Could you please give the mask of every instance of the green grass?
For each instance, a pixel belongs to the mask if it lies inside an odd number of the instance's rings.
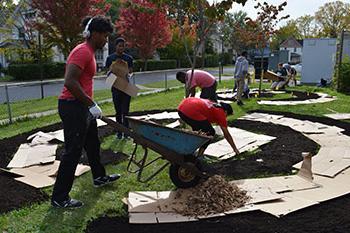
[[[10,82],[15,81],[14,77],[7,75],[3,76],[5,77],[0,77],[0,84],[3,82]]]
[[[72,211],[55,210],[50,208],[49,201],[28,206],[15,211],[0,215],[0,232],[48,232],[52,233],[65,232],[82,232],[86,228],[88,221],[106,214],[109,216],[128,216],[120,199],[127,196],[128,191],[146,190],[170,190],[174,188],[168,176],[167,170],[162,172],[149,183],[145,184],[137,182],[135,175],[126,173],[127,162],[125,161],[117,165],[109,165],[105,167],[109,173],[122,173],[122,178],[117,183],[105,188],[96,189],[92,187],[91,180],[91,174],[88,173],[76,179],[71,194],[72,197],[82,200],[86,204],[83,208]],[[349,108],[350,100],[349,96],[337,93],[329,89],[319,89],[312,87],[296,87],[295,90],[314,91],[321,91],[338,97],[337,100],[329,103],[293,106],[262,106],[257,104],[257,98],[246,99],[244,107],[239,107],[235,104],[232,105],[234,109],[235,114],[229,117],[230,122],[231,121],[243,115],[248,111],[256,109],[261,109],[279,111],[285,111],[304,114],[320,116],[331,111],[326,108],[341,112],[347,112]],[[135,111],[157,109],[176,108],[179,102],[183,99],[184,93],[183,87],[165,92],[133,98],[131,104],[131,111]],[[60,121],[57,115],[47,116],[38,119],[26,120],[10,125],[0,127],[1,133],[0,138],[8,137],[29,131],[30,130]],[[126,153],[131,153],[133,146],[131,140],[125,140],[121,142],[116,142],[113,135],[103,139],[102,148],[104,149],[111,148],[116,151],[122,151]],[[112,103],[106,103],[101,106],[105,114],[112,114],[114,111]],[[222,81],[218,88],[233,87],[233,80]],[[288,93],[283,95],[276,95],[275,98],[288,97]],[[52,188],[45,188],[44,192],[51,194]],[[150,152],[150,158],[156,156],[154,152]],[[152,169],[145,171],[146,175],[151,173]],[[267,88],[270,84],[263,84],[263,88]],[[259,85],[254,83],[253,87]]]
[[[142,85],[149,88],[160,88],[165,89],[165,81],[158,81],[160,82],[156,82],[148,84]],[[176,80],[168,80],[167,83],[167,88],[182,86],[183,86],[183,84]]]

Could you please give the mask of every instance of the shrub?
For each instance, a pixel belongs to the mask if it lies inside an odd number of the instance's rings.
[[[40,65],[38,64],[10,64],[8,67],[8,75],[12,76],[17,80],[40,80]],[[43,80],[47,79],[62,78],[64,75],[64,71],[65,63],[45,63],[42,68],[43,70]]]
[[[175,69],[177,65],[177,64],[176,60],[148,60],[147,63],[147,71],[158,70]],[[140,71],[144,71],[144,62],[141,60],[135,60],[133,69],[135,72]]]
[[[337,81],[338,91],[345,93],[350,93],[350,60],[347,56],[343,61],[340,68],[339,69],[339,75]]]

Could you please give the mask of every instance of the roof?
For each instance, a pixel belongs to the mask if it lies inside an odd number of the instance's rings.
[[[289,48],[302,48],[303,46],[303,40],[297,40],[293,37],[289,37],[287,40],[283,41],[280,45],[280,47]]]

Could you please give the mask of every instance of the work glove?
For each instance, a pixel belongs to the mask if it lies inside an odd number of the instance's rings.
[[[89,107],[89,111],[93,118],[94,119],[100,119],[102,116],[102,111],[100,107],[95,103],[93,103],[95,104]]]

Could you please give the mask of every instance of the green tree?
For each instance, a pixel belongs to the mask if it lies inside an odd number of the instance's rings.
[[[336,38],[340,32],[344,29],[350,29],[350,24],[349,26],[348,21],[350,9],[350,3],[345,3],[341,1],[331,2],[327,3],[321,7],[319,9],[315,14],[315,19],[317,23],[321,26],[321,36]]]
[[[305,15],[296,19],[296,25],[298,28],[299,33],[301,34],[302,38],[311,38],[315,37],[319,34],[319,30],[316,24],[315,17],[310,15]]]
[[[302,34],[301,34],[297,25],[297,22],[294,20],[289,20],[286,25],[280,27],[272,37],[271,43],[270,46],[272,49],[279,50],[279,46],[282,42],[291,37],[293,37],[297,39],[303,39]]]

